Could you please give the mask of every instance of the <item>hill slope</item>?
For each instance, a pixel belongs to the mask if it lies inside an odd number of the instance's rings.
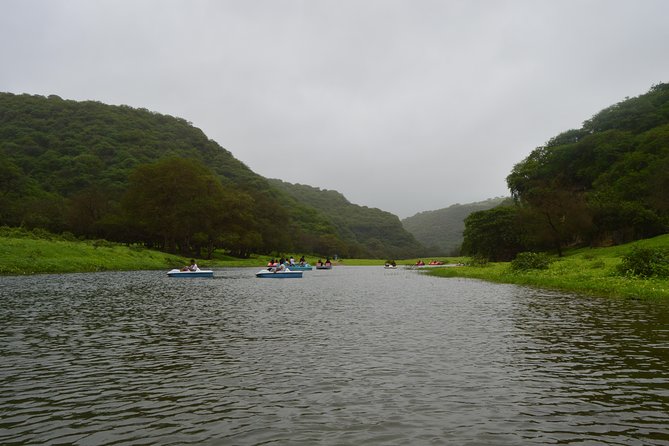
[[[398,217],[390,213],[379,209],[356,205],[351,203],[339,192],[331,190],[324,190],[306,185],[288,183],[277,179],[271,179],[270,184],[290,195],[298,201],[314,208],[326,216],[329,222],[333,224],[339,237],[348,243],[352,250],[349,254],[350,257],[403,258],[418,256],[424,249],[420,244],[402,225]]]
[[[0,184],[0,225],[43,228],[57,233],[67,231],[79,236],[129,242],[141,241],[149,245],[182,251],[225,248],[246,256],[251,252],[298,251],[318,253],[324,255],[355,253],[382,257],[397,254],[399,248],[392,232],[380,232],[367,242],[348,237],[341,230],[346,224],[335,227],[327,213],[299,200],[252,171],[230,153],[186,120],[126,106],[113,106],[91,101],[81,102],[64,100],[57,96],[19,95],[0,93]],[[168,217],[155,219],[152,228],[145,221],[153,211],[141,213],[142,209],[156,205],[136,190],[152,180],[152,171],[178,183],[188,177],[211,186],[211,195],[226,202],[205,212],[201,202],[199,212],[205,219],[193,218],[197,210],[184,207],[173,215],[190,215],[190,221],[172,221],[172,228],[155,228]],[[166,233],[185,232],[179,241]],[[164,195],[169,193],[159,185],[152,190]],[[128,194],[134,192],[133,207],[128,207]],[[137,171],[143,172],[133,184],[131,177]],[[193,196],[189,201],[203,201],[201,196]],[[164,207],[155,210],[159,215],[167,212]],[[281,222],[282,231],[276,231],[277,222]],[[216,176],[215,185],[207,177]],[[347,214],[357,217],[356,210]],[[194,160],[190,164],[178,160]]]
[[[523,221],[535,220],[526,226],[537,247],[553,246],[559,251],[562,247],[581,242],[597,245],[620,243],[661,234],[669,230],[669,84],[658,84],[642,95],[624,100],[601,111],[585,122],[581,128],[566,131],[549,140],[546,144],[533,150],[527,158],[515,165],[506,181],[512,194],[525,212]]]
[[[654,85],[648,92],[637,97],[629,98],[602,110],[583,123],[582,128],[567,130],[552,138],[544,145],[536,148],[523,160],[515,165],[506,180],[516,206],[478,212],[467,218],[464,243],[465,253],[500,260],[511,260],[517,253],[525,251],[553,251],[560,257],[567,248],[587,246],[596,247],[609,246],[652,237],[669,232],[669,83]]]
[[[479,202],[464,204],[456,204],[442,209],[422,212],[402,220],[403,227],[412,234],[421,243],[429,249],[429,255],[457,255],[463,240],[464,222],[465,218],[473,212],[490,209],[499,205],[506,199],[499,197]]]

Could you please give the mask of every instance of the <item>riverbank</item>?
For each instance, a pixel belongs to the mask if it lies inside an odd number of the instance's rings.
[[[77,240],[40,231],[32,232],[9,228],[0,228],[0,275],[18,275],[107,271],[148,270],[167,270],[180,267],[189,263],[189,258],[149,249],[139,246],[128,246],[101,240]],[[216,252],[213,259],[195,259],[201,268],[247,267],[264,267],[271,257],[264,255],[255,255],[244,260]],[[373,259],[347,259],[333,262],[338,266],[383,266],[383,260]],[[307,255],[306,260],[314,266],[319,257]],[[413,264],[416,260],[403,260],[397,264]]]
[[[102,240],[79,240],[72,236],[51,234],[45,231],[29,231],[18,228],[0,227],[0,275],[54,274],[65,273],[109,271],[168,270],[190,264],[190,258],[149,249],[133,245],[129,246]],[[211,259],[195,259],[201,268],[250,267],[265,267],[271,257],[266,255],[254,255],[246,259],[229,256],[217,251]],[[384,261],[377,259],[340,259],[333,262],[335,266],[383,266]],[[397,260],[397,265],[413,265],[417,259]],[[319,257],[306,255],[305,260],[314,266]],[[293,253],[295,258],[299,258],[302,254]],[[448,260],[443,257],[434,260]]]
[[[608,297],[635,298],[669,298],[669,279],[628,277],[620,275],[615,269],[621,263],[622,257],[630,252],[633,246],[648,248],[669,248],[669,234],[653,238],[624,245],[605,248],[590,248],[575,250],[560,258],[555,257],[546,270],[513,271],[509,262],[491,263],[484,266],[466,266],[438,268],[429,271],[428,274],[441,277],[455,277],[479,279],[494,282],[515,284]]]
[[[472,278],[494,282],[516,284],[602,296],[632,298],[669,298],[669,279],[623,277],[615,271],[623,256],[631,250],[632,246],[669,248],[669,234],[617,247],[575,250],[562,258],[555,258],[547,269],[518,272],[512,270],[509,263],[491,263],[485,266],[438,267],[425,270],[433,276]],[[29,274],[140,270],[167,270],[185,265],[190,261],[186,258],[136,246],[128,246],[102,241],[67,240],[60,236],[24,233],[12,235],[11,231],[0,232],[0,275],[25,275]],[[262,267],[267,264],[268,256],[253,256],[247,259],[240,259],[217,253],[212,260],[196,259],[201,268],[247,267]],[[345,259],[335,262],[335,266],[382,266],[384,261],[376,259]],[[466,262],[465,258],[431,258],[426,260],[440,260],[449,264]],[[414,265],[418,259],[397,260],[398,267]],[[314,266],[318,257],[307,256],[306,260]]]

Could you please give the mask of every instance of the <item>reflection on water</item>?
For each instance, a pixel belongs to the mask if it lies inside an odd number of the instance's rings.
[[[668,303],[581,297],[468,280],[425,277],[413,271],[365,267],[339,267],[332,270],[306,272],[302,280],[258,280],[253,269],[218,270],[214,279],[169,279],[161,272],[104,273],[0,278],[0,443],[5,444],[398,444],[603,444],[630,445],[669,444],[669,307]]]

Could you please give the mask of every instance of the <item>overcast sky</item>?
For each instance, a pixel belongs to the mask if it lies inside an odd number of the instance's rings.
[[[353,203],[387,210],[403,218],[417,213],[509,194],[505,181],[513,166],[553,136],[579,126],[598,111],[623,99],[645,93],[654,83],[669,82],[669,1],[661,0],[210,0],[0,0],[0,91],[58,96],[62,98],[128,105],[185,118],[260,175],[342,192]]]

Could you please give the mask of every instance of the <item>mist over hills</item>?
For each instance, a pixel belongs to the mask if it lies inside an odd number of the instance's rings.
[[[459,255],[459,250],[463,241],[464,221],[472,212],[487,210],[511,201],[510,198],[498,197],[479,202],[464,204],[455,204],[442,209],[421,212],[402,220],[402,225],[409,232],[422,244],[427,248],[426,255],[438,256],[449,255]]]

